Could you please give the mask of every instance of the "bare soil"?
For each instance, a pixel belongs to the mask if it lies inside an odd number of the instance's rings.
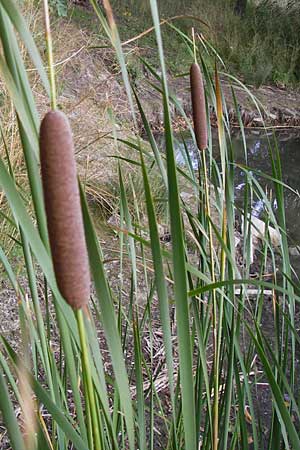
[[[281,88],[274,86],[261,86],[259,89],[248,85],[244,88],[237,82],[229,82],[227,78],[221,76],[221,84],[228,111],[229,122],[232,128],[239,128],[238,118],[235,110],[234,101],[232,94],[232,88],[234,88],[240,115],[245,128],[261,128],[265,126],[283,130],[295,131],[300,130],[300,92],[295,90]],[[143,105],[148,114],[149,119],[154,129],[163,130],[161,103],[159,94],[153,92],[152,88],[147,87],[142,80],[139,87],[142,94]],[[191,107],[189,76],[174,79],[170,76],[169,82],[170,92],[176,96],[187,116],[191,118],[192,114]],[[172,110],[172,117],[175,130],[187,128],[187,126],[179,111],[178,112],[175,106]],[[210,107],[211,124],[216,127],[216,114],[213,107]],[[255,97],[257,104],[253,101],[253,96]],[[260,112],[257,107],[259,105]]]

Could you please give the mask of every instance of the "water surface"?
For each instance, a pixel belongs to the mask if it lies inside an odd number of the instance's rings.
[[[281,162],[282,170],[282,181],[294,190],[285,189],[285,201],[287,225],[288,232],[291,245],[300,245],[300,195],[297,193],[300,192],[300,137],[291,137],[279,135],[277,139]],[[236,162],[247,166],[253,169],[252,175],[269,191],[275,189],[272,181],[266,180],[264,176],[257,174],[256,171],[260,171],[268,175],[272,176],[271,160],[269,154],[269,144],[274,147],[273,140],[273,136],[266,136],[250,134],[246,138],[247,143],[246,154],[241,136],[235,136],[232,141]],[[237,166],[235,172],[235,191],[237,203],[242,204],[245,182],[245,172]],[[264,206],[262,200],[254,200],[252,207],[253,214],[259,217],[263,216]],[[197,168],[197,162],[195,149],[192,139],[187,139],[186,144],[195,169]],[[183,144],[178,143],[176,158],[178,163],[184,164],[184,148]],[[216,136],[214,139],[213,151],[217,161],[219,153]],[[275,199],[273,205],[275,212],[277,207]]]

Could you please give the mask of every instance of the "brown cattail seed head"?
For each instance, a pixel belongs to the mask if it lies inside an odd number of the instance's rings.
[[[40,154],[42,179],[49,237],[56,279],[60,290],[67,303],[74,309],[80,308],[87,303],[90,295],[90,278],[87,251],[86,247],[80,201],[73,142],[71,128],[65,115],[59,111],[51,111],[46,114],[42,122],[40,132]]]
[[[194,62],[191,66],[190,73],[191,95],[194,127],[194,131],[197,143],[199,150],[204,150],[207,146],[208,139],[207,134],[207,124],[205,102],[205,98],[202,75],[199,65]]]

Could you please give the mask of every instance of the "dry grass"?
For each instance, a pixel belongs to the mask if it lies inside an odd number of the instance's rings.
[[[95,43],[99,45],[99,38],[92,32],[83,31],[74,21],[53,18],[52,29],[57,85],[58,105],[67,115],[71,123],[74,138],[79,174],[85,185],[89,199],[111,211],[115,202],[114,190],[117,183],[117,160],[107,156],[119,154],[126,155],[126,150],[123,145],[116,147],[115,142],[109,138],[115,133],[120,137],[124,138],[131,134],[131,126],[129,109],[126,94],[122,85],[118,81],[118,75],[113,55],[110,49],[95,49]],[[3,84],[0,79],[0,90],[3,104],[0,108],[0,118],[4,131],[4,137],[10,158],[18,182],[26,192],[27,181],[25,177],[24,163],[20,143],[17,134],[17,119]],[[42,11],[33,7],[32,1],[27,1],[25,5],[26,14],[30,29],[39,45],[41,54],[45,53]],[[32,69],[28,60],[28,73],[39,113],[41,118],[49,108],[49,101],[40,84],[36,71]],[[5,249],[10,249],[13,243],[10,236],[13,232],[11,226],[1,219],[0,224],[1,239]],[[5,203],[4,196],[0,192],[0,203],[1,209],[5,214]],[[2,139],[0,145],[1,156],[5,157],[5,147]],[[114,73],[108,71],[108,66],[113,67]],[[111,58],[111,64],[107,63]]]

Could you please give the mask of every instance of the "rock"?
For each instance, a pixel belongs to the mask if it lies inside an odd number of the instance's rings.
[[[251,215],[250,219],[251,221],[251,231],[252,235],[260,240],[264,241],[265,231],[265,226],[266,226],[265,222],[258,218],[258,217]],[[270,237],[271,243],[275,248],[280,246],[281,242],[281,235],[276,229],[269,225],[268,228],[268,232]]]
[[[235,247],[236,247],[240,244],[241,240],[241,239],[240,235],[235,234],[234,239],[235,243]]]
[[[253,122],[260,124],[263,124],[264,122],[264,120],[260,117],[254,117],[253,120]]]
[[[255,247],[257,247],[259,241],[264,241],[266,232],[265,227],[266,227],[266,223],[257,217],[252,215],[247,217],[250,222],[251,220],[251,265],[254,260],[254,255]],[[273,227],[269,225],[268,228],[268,232],[272,246],[275,248],[279,247],[281,244],[281,236],[279,232]],[[243,223],[243,216],[242,219],[242,229],[244,228]]]
[[[275,120],[277,119],[277,116],[274,114],[270,113],[269,116],[270,119]]]
[[[290,256],[299,257],[300,255],[300,247],[298,246],[294,246],[296,247],[289,247],[289,252]]]
[[[109,219],[107,221],[108,224],[114,228],[115,227],[120,228],[121,224],[120,221],[120,217],[118,213],[116,211],[115,213],[111,215]]]

